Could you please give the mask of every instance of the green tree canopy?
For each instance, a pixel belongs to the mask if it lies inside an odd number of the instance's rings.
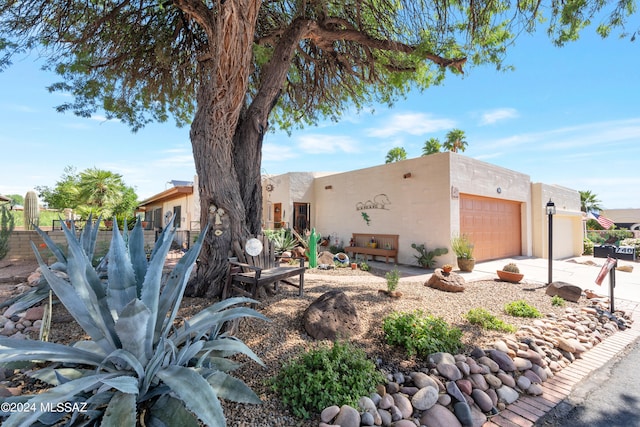
[[[224,208],[225,234],[206,236],[192,295],[220,295],[230,251],[241,257],[245,239],[261,231],[261,154],[264,135],[271,123],[288,128],[316,122],[325,116],[336,120],[350,107],[360,109],[376,102],[390,105],[411,90],[421,90],[442,82],[449,72],[457,74],[476,65],[489,64],[501,68],[515,36],[544,22],[553,40],[560,45],[577,38],[580,31],[596,17],[601,20],[597,30],[606,36],[616,27],[627,36],[626,23],[636,10],[636,0],[609,2],[598,0],[552,2],[492,0],[486,1],[376,0],[330,1],[188,0],[92,1],[70,0],[1,0],[0,5],[0,68],[8,65],[14,54],[36,49],[47,59],[47,68],[57,71],[62,81],[49,88],[71,94],[71,101],[58,107],[86,117],[101,109],[110,118],[118,118],[136,130],[150,121],[164,121],[173,116],[179,124],[189,124],[201,202],[201,223],[207,223],[209,206]]]
[[[9,194],[5,196],[11,199],[11,205],[23,205],[24,203],[24,196],[17,194]]]
[[[443,148],[448,151],[455,152],[464,152],[468,144],[467,143],[465,134],[463,130],[457,129],[453,129],[447,133],[445,141],[443,144]]]
[[[442,148],[442,145],[438,139],[434,137],[432,137],[426,141],[422,149],[422,156],[424,156],[440,152]]]
[[[390,149],[387,154],[386,156],[385,163],[390,163],[399,161],[404,160],[407,158],[407,154],[405,149],[402,147],[395,147],[391,149]]]
[[[39,197],[51,208],[60,210],[68,208],[73,209],[85,219],[91,213],[95,216],[101,215],[107,218],[115,216],[121,217],[132,215],[137,203],[137,196],[134,189],[125,184],[121,175],[113,172],[94,168],[90,168],[78,173],[74,167],[67,165],[61,178],[54,187],[42,186],[37,186],[36,189],[39,193]]]

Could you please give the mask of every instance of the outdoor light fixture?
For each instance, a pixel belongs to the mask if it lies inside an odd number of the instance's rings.
[[[552,265],[553,243],[553,217],[556,213],[556,208],[554,202],[550,199],[546,206],[546,213],[548,216],[548,285],[552,283]]]

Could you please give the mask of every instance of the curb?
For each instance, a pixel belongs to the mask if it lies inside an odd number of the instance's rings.
[[[542,384],[543,394],[539,396],[522,396],[515,402],[509,405],[501,412],[483,424],[483,427],[534,427],[535,423],[545,416],[569,396],[576,385],[580,383],[593,372],[599,369],[616,356],[620,354],[628,347],[640,339],[640,303],[626,300],[616,300],[616,310],[630,311],[633,324],[626,331],[619,331],[608,337],[602,342],[585,353],[570,365]]]

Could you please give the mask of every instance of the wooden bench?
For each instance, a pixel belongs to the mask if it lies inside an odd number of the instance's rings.
[[[344,248],[344,251],[352,257],[357,254],[364,254],[367,261],[370,254],[375,262],[375,256],[385,256],[385,262],[388,263],[390,258],[394,259],[397,264],[398,245],[399,235],[387,234],[373,234],[353,233],[350,246]]]
[[[234,296],[244,296],[257,299],[259,291],[262,287],[268,292],[277,292],[279,282],[298,288],[298,295],[303,296],[304,286],[305,258],[297,258],[299,265],[281,265],[279,256],[275,256],[273,243],[263,236],[258,236],[263,244],[263,251],[257,256],[246,256],[246,263],[233,259],[229,260],[227,279],[222,294],[222,300]],[[286,279],[298,276],[298,283]],[[274,285],[273,291],[267,287],[272,284]]]

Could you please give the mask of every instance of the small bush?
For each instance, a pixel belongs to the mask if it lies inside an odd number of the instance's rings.
[[[515,326],[506,323],[502,320],[493,315],[486,310],[481,308],[478,308],[469,310],[465,317],[472,324],[480,325],[483,329],[501,331],[512,333],[517,330]]]
[[[369,271],[370,269],[370,267],[367,262],[363,261],[359,264],[359,266],[360,270],[365,271]]]
[[[566,303],[564,299],[558,295],[554,295],[551,300],[552,305],[555,306],[561,307],[565,306]]]
[[[372,361],[367,358],[364,351],[348,343],[335,342],[332,347],[325,346],[314,349],[300,355],[285,365],[276,378],[272,380],[272,389],[280,394],[284,404],[288,405],[296,416],[303,418],[309,418],[312,413],[318,413],[328,406],[335,405],[341,406],[346,404],[356,407],[358,399],[363,396],[368,396],[374,391],[377,385],[385,383],[384,377]]]
[[[517,317],[536,318],[542,317],[541,313],[534,307],[530,305],[524,300],[519,300],[506,304],[504,308],[506,313],[513,316]]]
[[[394,312],[383,319],[383,330],[388,344],[404,347],[410,355],[416,354],[421,357],[425,357],[432,353],[439,352],[456,353],[462,346],[461,338],[462,334],[460,329],[449,326],[443,319],[424,314],[421,310],[408,313]]]
[[[387,281],[387,288],[389,292],[396,291],[400,276],[397,266],[394,266],[393,270],[390,271],[385,274],[385,277]]]
[[[620,246],[632,246],[636,248],[636,256],[640,256],[640,238],[627,238],[620,241]]]
[[[592,255],[594,251],[594,242],[593,242],[587,238],[583,238],[583,255]]]

